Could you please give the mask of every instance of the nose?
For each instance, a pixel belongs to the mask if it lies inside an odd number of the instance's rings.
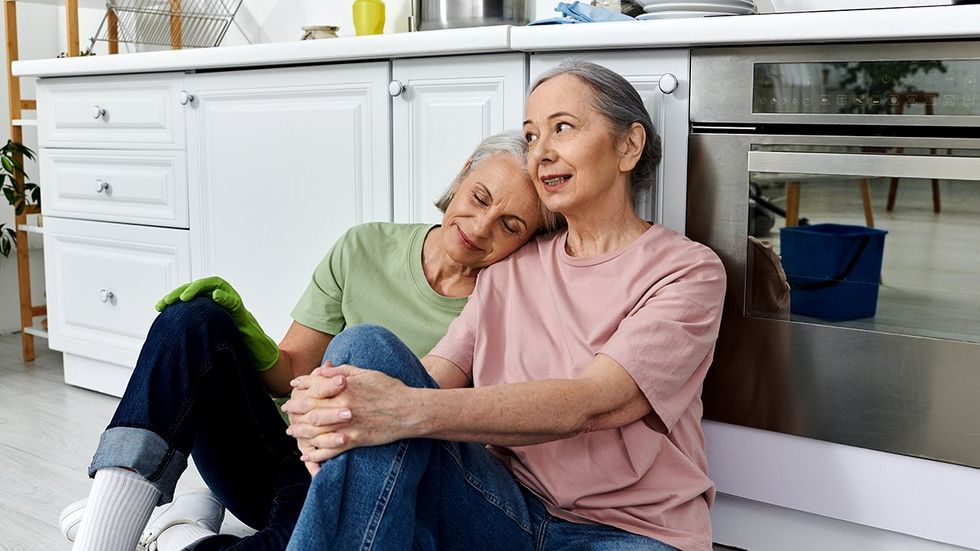
[[[529,151],[528,158],[529,164],[547,164],[555,160],[555,154],[551,144],[550,136],[540,136]]]
[[[492,211],[492,209],[485,209],[480,215],[476,217],[474,225],[472,229],[474,233],[474,237],[489,237],[492,233],[492,227],[495,222],[495,216]]]

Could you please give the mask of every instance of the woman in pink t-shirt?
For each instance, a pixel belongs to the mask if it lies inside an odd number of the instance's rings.
[[[717,335],[725,287],[723,266],[712,251],[677,233],[639,218],[634,209],[635,194],[650,185],[661,148],[639,94],[619,75],[589,62],[567,61],[534,82],[527,100],[524,132],[529,144],[528,167],[544,205],[567,218],[567,230],[532,241],[509,259],[482,271],[466,308],[434,350],[419,363],[388,331],[376,326],[352,327],[335,338],[316,373],[295,380],[293,398],[284,408],[291,416],[290,434],[303,441],[304,461],[320,465],[288,549],[676,549],[706,551],[712,547],[708,508],[714,496],[704,454],[700,393]]]

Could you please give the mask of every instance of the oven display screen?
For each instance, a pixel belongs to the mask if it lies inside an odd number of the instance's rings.
[[[865,61],[797,63],[755,63],[753,79],[753,113],[807,114],[908,115],[933,115],[980,116],[980,88],[977,81],[980,76],[980,59],[955,60]]]

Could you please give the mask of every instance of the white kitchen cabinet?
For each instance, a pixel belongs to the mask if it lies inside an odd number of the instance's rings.
[[[369,221],[391,220],[388,62],[208,73],[186,76],[186,92],[193,96],[188,115],[188,154],[195,277],[217,274],[227,279],[242,295],[244,303],[274,339],[282,338],[291,320],[288,314],[310,281],[312,271],[337,238],[350,226]]]
[[[190,277],[190,249],[188,232],[184,230],[45,217],[45,271],[48,302],[49,345],[66,353],[65,374],[67,382],[118,395],[125,388],[130,368],[134,366],[150,326],[156,315],[154,305],[163,295]],[[95,372],[87,371],[73,360],[76,356],[107,363],[111,368]]]
[[[685,229],[689,114],[689,50],[630,50],[626,51],[576,53],[575,57],[602,65],[624,76],[638,91],[662,140],[663,158],[657,169],[654,188],[639,197],[637,210],[642,216],[683,233]],[[530,82],[546,70],[556,65],[570,54],[532,54],[530,60]]]
[[[184,73],[43,79],[38,85],[39,168],[44,214],[45,270],[50,348],[64,352],[65,379],[69,383],[120,396],[156,313],[153,306],[162,295],[191,276],[185,117],[186,106],[180,103]]]
[[[452,180],[476,144],[489,134],[520,128],[528,79],[527,54],[507,53],[211,72],[43,79],[39,85],[40,140],[46,221],[54,227],[45,237],[51,257],[48,278],[52,347],[65,353],[66,381],[118,395],[124,388],[159,297],[183,281],[208,275],[228,278],[269,335],[279,340],[291,321],[289,314],[322,257],[346,228],[368,221],[437,222],[442,217],[432,204]],[[585,55],[625,75],[642,94],[666,145],[651,217],[683,230],[686,163],[688,52],[620,52]],[[534,55],[530,64],[532,76],[564,57],[560,55]],[[669,95],[660,91],[662,77],[669,73],[677,77],[678,87]],[[124,285],[123,281],[148,282],[142,295]],[[172,248],[161,253],[161,242]]]
[[[392,61],[392,125],[394,204],[394,222],[440,222],[442,215],[433,205],[461,168],[475,146],[487,136],[509,129],[519,130],[522,121],[526,75],[525,55],[521,53],[499,54],[396,60]]]

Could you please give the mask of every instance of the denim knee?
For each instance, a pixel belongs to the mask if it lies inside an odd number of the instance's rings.
[[[192,332],[199,333],[202,327],[210,327],[216,324],[234,324],[229,313],[225,309],[209,298],[199,297],[186,302],[180,301],[166,307],[156,318],[153,329],[181,333]]]
[[[414,353],[389,330],[379,325],[364,324],[348,327],[333,338],[324,355],[323,362],[330,361],[336,366],[347,364],[366,369],[380,371],[411,386],[422,387],[433,387],[437,386],[425,370]]]

